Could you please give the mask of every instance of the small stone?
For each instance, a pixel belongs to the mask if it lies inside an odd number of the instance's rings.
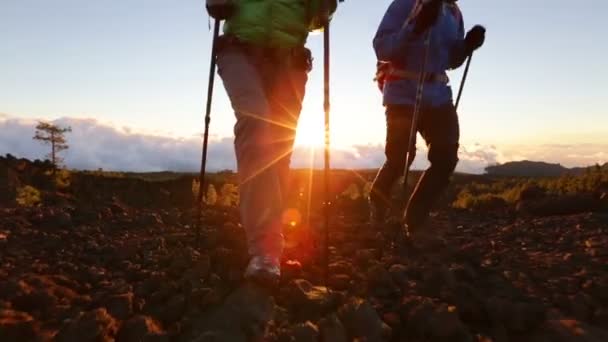
[[[435,310],[432,317],[428,323],[429,328],[431,335],[440,339],[446,339],[452,341],[469,341],[470,337],[466,328],[460,320],[455,309],[444,304]]]
[[[180,224],[180,214],[179,210],[175,209],[177,210],[173,210],[166,212],[165,211],[162,215],[162,221],[169,225],[175,226]]]
[[[58,304],[58,298],[48,289],[35,289],[28,293],[18,296],[13,299],[13,306],[18,309],[27,312],[32,312],[36,311],[43,312],[47,312]]]
[[[168,335],[166,336],[160,324],[150,317],[138,315],[124,322],[118,333],[117,342],[142,341],[150,341],[154,340],[159,342],[164,340],[169,341]]]
[[[337,290],[338,291],[344,291],[348,289],[350,287],[351,277],[345,274],[335,274],[330,277],[329,282],[329,286],[333,289]]]
[[[38,326],[31,315],[24,312],[16,311],[5,309],[0,309],[0,341],[12,341],[31,340],[35,340],[35,338],[38,334]]]
[[[547,310],[541,303],[518,303],[516,307],[516,311],[514,316],[511,316],[516,323],[507,326],[510,330],[519,333],[527,333],[536,329],[545,322],[547,315]]]
[[[55,341],[63,342],[80,341],[84,342],[105,341],[113,341],[115,335],[118,329],[118,324],[114,318],[107,312],[105,308],[101,308],[86,313],[82,313],[74,320],[66,323],[62,329],[58,333],[55,337]]]
[[[328,266],[330,274],[345,274],[349,275],[354,273],[354,269],[351,263],[350,263],[346,261],[340,261],[332,263]]]
[[[340,307],[339,313],[340,319],[343,323],[347,331],[350,340],[358,338],[358,339],[372,342],[390,339],[391,330],[380,318],[375,310],[370,303],[361,299],[353,299],[341,308]]]
[[[176,295],[171,298],[161,312],[160,318],[161,318],[163,322],[168,324],[173,323],[179,321],[182,317],[186,308],[186,303],[184,295]]]
[[[407,267],[401,264],[394,264],[389,268],[389,272],[393,280],[397,285],[402,286],[407,283],[408,279],[407,272]]]
[[[355,259],[356,265],[360,267],[360,268],[364,268],[368,266],[370,262],[377,259],[377,251],[374,249],[364,249],[362,250],[358,250],[355,255]]]
[[[201,278],[205,278],[208,276],[211,269],[211,261],[208,255],[203,255],[195,262],[194,266],[194,270],[199,277]]]
[[[45,215],[43,225],[53,228],[67,228],[72,226],[72,217],[70,213],[64,210],[56,209],[50,209]]]
[[[334,298],[331,293],[328,292],[327,288],[319,286],[314,286],[309,282],[303,279],[295,279],[289,283],[283,294],[287,303],[289,304],[289,309],[293,311],[299,318],[303,319],[315,320],[319,318],[334,305]]]
[[[593,320],[592,321],[595,325],[599,326],[606,327],[608,326],[608,308],[603,308],[596,310],[593,316]]]
[[[408,335],[413,336],[424,336],[424,335],[428,329],[427,325],[434,312],[434,307],[433,303],[429,298],[421,297],[405,297],[401,305],[400,312],[402,319],[402,321],[407,322],[406,329]]]
[[[401,324],[401,320],[399,315],[397,313],[391,312],[387,312],[389,313],[385,313],[382,317],[383,321],[389,325],[391,327],[397,327]]]
[[[577,320],[582,321],[588,321],[592,316],[594,311],[593,302],[590,296],[584,293],[580,292],[575,295],[570,297],[570,309]]]
[[[199,341],[246,341],[246,339],[242,339],[243,334],[249,336],[251,340],[262,340],[267,329],[267,326],[273,318],[275,306],[273,298],[266,290],[252,284],[245,284],[232,293],[216,311],[205,320],[201,327],[202,331],[207,331],[214,332]],[[234,339],[227,339],[229,335]]]
[[[319,331],[316,325],[309,321],[299,324],[294,327],[291,332],[295,342],[317,342],[319,338]]]
[[[158,214],[154,213],[145,213],[141,215],[140,215],[137,222],[140,225],[146,227],[161,225],[163,224],[163,222],[161,218]]]
[[[191,268],[194,261],[199,257],[199,253],[190,248],[178,251],[173,258],[169,267],[173,273],[180,273],[184,270]]]
[[[341,322],[336,314],[331,314],[319,322],[320,340],[324,342],[346,342],[347,340],[345,328]]]
[[[468,282],[474,282],[478,277],[478,275],[473,268],[466,264],[464,265],[452,265],[449,269],[455,279],[459,281]]]
[[[608,331],[588,325],[582,322],[574,320],[551,320],[544,323],[538,330],[533,333],[527,341],[536,342],[601,342],[608,341]]]
[[[120,295],[116,295],[109,297],[106,303],[106,307],[109,313],[113,316],[119,319],[123,320],[129,318],[133,313],[133,293],[128,292]]]
[[[390,296],[398,294],[398,289],[394,282],[391,273],[385,269],[382,264],[377,264],[369,269],[367,273],[367,281],[369,288],[373,293],[374,295],[381,296]]]
[[[483,295],[477,290],[471,286],[465,283],[458,283],[452,292],[449,301],[457,306],[460,318],[468,324],[481,325],[487,324],[488,320],[488,316],[487,314]]]
[[[249,340],[245,334],[238,331],[222,330],[220,331],[207,331],[192,340],[192,342],[225,342],[223,341],[230,342],[248,342]]]
[[[297,260],[287,260],[282,266],[282,274],[283,278],[289,280],[298,278],[302,276],[302,264]]]
[[[444,267],[437,267],[439,268],[434,268],[424,274],[423,279],[423,289],[425,294],[434,297],[439,297],[441,294],[444,288],[454,288],[456,285],[456,281],[454,275],[448,268]]]
[[[546,311],[542,305],[538,304],[518,302],[512,302],[503,298],[492,297],[486,301],[486,309],[492,322],[496,325],[504,326],[509,332],[524,333],[533,330],[545,321]]]
[[[202,289],[197,289],[193,291],[191,295],[191,299],[194,303],[199,305],[201,309],[204,310],[221,303],[221,295],[216,290],[209,288],[200,288]]]
[[[460,319],[456,307],[444,304],[436,305],[428,298],[420,297],[410,297],[405,300],[402,306],[402,314],[407,323],[406,328],[408,336],[417,338],[432,337],[431,340],[462,341],[470,341],[471,337],[465,326]]]

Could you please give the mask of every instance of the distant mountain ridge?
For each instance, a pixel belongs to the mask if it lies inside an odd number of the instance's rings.
[[[485,170],[488,175],[499,176],[526,177],[559,177],[567,174],[578,175],[583,174],[586,170],[599,167],[604,170],[608,169],[608,163],[606,163],[602,166],[598,165],[586,167],[567,168],[559,164],[555,164],[543,162],[523,160],[525,161],[520,161],[508,162],[503,164],[493,165],[486,167]]]

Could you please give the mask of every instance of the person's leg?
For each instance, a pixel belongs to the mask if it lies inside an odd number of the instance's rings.
[[[451,103],[440,107],[426,109],[419,125],[420,130],[429,147],[428,158],[431,164],[420,179],[409,202],[405,215],[405,222],[410,232],[414,233],[422,227],[425,222],[434,203],[449,184],[449,180],[458,162],[459,134],[459,121],[454,107]]]
[[[236,47],[229,46],[221,49],[218,55],[218,70],[236,115],[237,121],[234,128],[235,138],[235,148],[239,180],[241,220],[247,236],[249,253],[253,261],[266,259],[274,261],[272,272],[277,276],[279,272],[277,261],[281,257],[283,246],[283,238],[280,217],[282,197],[280,180],[277,169],[272,166],[275,159],[273,129],[270,118],[271,112],[264,83],[261,76],[260,61],[246,54]]]
[[[270,68],[278,68],[279,71],[275,73],[275,78],[270,81],[268,98],[271,110],[270,115],[272,134],[273,137],[272,146],[274,165],[279,178],[283,203],[287,199],[287,195],[289,190],[289,175],[291,158],[295,141],[299,117],[302,109],[302,104],[305,94],[305,87],[307,82],[309,69],[297,63],[288,63],[280,64],[274,63]],[[307,58],[305,55],[301,58]]]
[[[370,195],[370,204],[372,212],[372,221],[378,221],[373,223],[382,223],[387,211],[391,206],[391,200],[390,196],[391,190],[396,180],[403,175],[406,163],[407,153],[407,149],[412,122],[413,110],[412,106],[392,105],[388,105],[386,111],[386,123],[387,127],[385,153],[386,157],[386,161],[379,171],[373,183]],[[410,147],[411,155],[409,159],[410,165],[413,161],[416,152],[415,139],[414,144]]]

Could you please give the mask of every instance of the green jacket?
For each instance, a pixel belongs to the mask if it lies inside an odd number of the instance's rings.
[[[237,8],[234,15],[225,22],[224,33],[233,35],[246,42],[263,46],[287,48],[305,45],[309,31],[320,28],[321,1],[329,1],[330,14],[333,14],[337,6],[336,0],[235,0]]]

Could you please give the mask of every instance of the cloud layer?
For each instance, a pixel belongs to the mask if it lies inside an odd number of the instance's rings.
[[[200,137],[178,138],[132,132],[129,128],[119,128],[91,119],[62,118],[54,121],[55,124],[72,127],[72,131],[67,137],[70,148],[65,154],[65,162],[70,168],[81,169],[98,169],[128,171],[196,171],[200,168],[201,148],[201,141]],[[548,145],[538,146],[533,149],[515,148],[498,151],[494,146],[476,145],[462,146],[460,150],[458,171],[472,173],[482,173],[486,165],[517,159],[543,160],[563,163],[567,165],[587,165],[608,160],[606,145],[587,145],[575,146]],[[42,158],[49,152],[47,147],[32,139],[36,121],[12,117],[0,114],[0,154],[10,153],[17,156],[33,159]],[[377,168],[384,162],[383,145],[355,145],[347,149],[337,149],[332,151],[332,168]],[[236,164],[233,151],[233,138],[216,138],[210,141],[208,163],[210,170],[234,169]],[[311,150],[305,147],[296,147],[292,161],[292,167],[308,167],[312,158],[315,167],[323,167],[323,149]],[[428,164],[425,159],[425,150],[421,149],[413,168],[425,168]]]

